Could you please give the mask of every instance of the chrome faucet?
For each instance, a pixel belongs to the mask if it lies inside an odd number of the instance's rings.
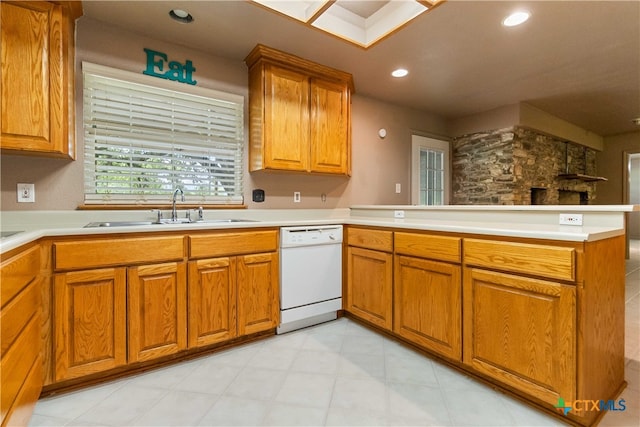
[[[184,192],[181,188],[177,187],[173,193],[172,206],[172,213],[171,218],[172,222],[177,220],[176,199],[178,193],[182,194],[181,195],[181,201],[184,202],[185,200]]]

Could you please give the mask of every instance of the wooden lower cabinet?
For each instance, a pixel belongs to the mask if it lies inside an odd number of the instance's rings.
[[[189,262],[189,348],[199,347],[229,340],[236,337],[269,330],[277,326],[279,319],[278,256],[276,252],[198,260]]]
[[[237,337],[236,306],[236,257],[220,257],[189,262],[188,303],[188,346],[191,348],[204,346],[228,340]]]
[[[38,244],[12,255],[3,254],[0,269],[0,426],[27,425],[43,385],[43,374],[41,324],[42,301],[41,296],[42,285],[39,275],[40,258]]]
[[[146,362],[194,349],[231,340],[241,336],[274,329],[279,321],[278,233],[276,229],[263,229],[252,232],[232,231],[186,235],[177,234],[77,239],[61,239],[51,242],[54,278],[53,346],[55,350],[52,388],[67,387],[67,380],[108,371],[125,365]]]
[[[364,248],[349,246],[347,250],[348,273],[347,284],[347,310],[354,315],[383,328],[391,331],[393,323],[393,303],[392,299],[393,277],[393,254]]]
[[[126,308],[126,268],[121,267],[62,273],[54,276],[54,307],[55,311],[54,334],[55,364],[54,380],[59,381],[79,377],[114,368],[127,363]]]
[[[395,271],[393,295],[394,309],[393,329],[395,333],[425,348],[460,362],[462,358],[462,309],[461,266],[413,257],[396,255],[395,260]]]
[[[186,265],[183,261],[153,265],[130,267],[128,271],[128,359],[129,363],[148,360],[175,353],[186,348],[187,339],[186,288]]]
[[[576,395],[576,287],[555,282],[474,268],[464,268],[464,363],[480,373],[486,375],[551,405],[556,405],[560,397],[568,402],[573,401]]]
[[[238,332],[240,336],[268,330],[276,327],[279,322],[279,280],[278,255],[275,251],[271,253],[253,254],[237,256],[237,312]]]

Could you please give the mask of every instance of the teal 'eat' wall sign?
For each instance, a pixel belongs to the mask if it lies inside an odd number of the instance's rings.
[[[196,70],[191,60],[186,60],[184,65],[177,61],[168,61],[168,56],[164,53],[145,48],[144,49],[146,56],[146,68],[143,72],[143,74],[188,84],[194,85],[198,82],[193,79],[193,74]],[[165,70],[165,64],[167,67]]]

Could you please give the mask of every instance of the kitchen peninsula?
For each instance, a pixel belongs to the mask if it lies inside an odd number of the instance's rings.
[[[150,212],[63,211],[2,213],[2,231],[24,231],[2,240],[2,317],[16,322],[3,322],[3,367],[13,363],[18,369],[3,370],[3,396],[11,396],[13,404],[2,417],[25,420],[43,385],[46,393],[177,360],[199,353],[272,334],[278,319],[269,316],[277,302],[277,238],[279,227],[296,225],[345,224],[343,310],[380,332],[396,337],[461,370],[524,399],[542,410],[555,414],[559,401],[614,400],[624,387],[624,212],[639,211],[640,206],[447,206],[426,208],[413,206],[355,206],[350,209],[324,210],[241,210],[205,211],[205,219],[245,219],[250,221],[84,228],[89,221],[149,221]],[[239,272],[231,295],[242,295],[241,286],[254,286],[264,306],[250,309],[239,298],[223,310],[217,336],[191,336],[192,330],[206,331],[192,314],[200,309],[183,294],[202,266],[249,268],[256,259],[259,277],[271,277],[256,284],[242,284]],[[181,296],[174,302],[177,336],[163,342],[152,334],[132,336],[138,321],[148,321],[134,308],[143,304],[132,290],[152,284],[154,274],[160,271],[171,278],[171,294]],[[100,327],[103,337],[86,336],[69,321],[72,310],[89,310],[78,297],[111,300],[113,319]],[[595,422],[597,413],[577,410],[569,412],[567,421],[588,426]],[[558,225],[561,212],[582,219],[582,226]],[[82,281],[107,284],[96,295],[82,292]],[[69,336],[86,346],[73,349]],[[117,343],[105,350],[101,341]]]

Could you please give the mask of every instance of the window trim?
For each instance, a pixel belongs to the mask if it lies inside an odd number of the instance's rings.
[[[81,63],[83,80],[86,73],[92,74],[106,78],[111,78],[137,84],[153,87],[164,90],[239,104],[242,112],[242,161],[240,167],[240,179],[244,181],[244,169],[246,161],[245,126],[245,96],[202,87],[182,84],[172,81],[157,78],[130,71],[118,69],[85,61]],[[138,206],[143,209],[153,206],[163,205],[165,203],[170,203],[170,197],[162,195],[155,197],[140,197],[133,195],[119,195],[116,200],[109,200],[110,197],[98,198],[94,195],[88,194],[83,190],[84,207],[90,209],[100,206],[108,206],[123,207]],[[244,184],[240,182],[240,195],[232,196],[225,200],[200,200],[190,197],[186,197],[186,203],[197,205],[231,207],[244,207]],[[82,121],[82,130],[80,134],[84,135],[85,120],[83,108]],[[83,140],[83,156],[86,162],[86,141]],[[87,179],[83,168],[83,182]],[[84,93],[84,82],[82,86]]]

